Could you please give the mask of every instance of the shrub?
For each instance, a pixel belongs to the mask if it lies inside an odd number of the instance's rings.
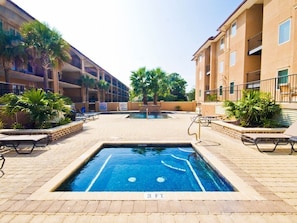
[[[177,111],[181,111],[181,107],[182,106],[178,105],[176,106],[175,107],[176,112]]]
[[[224,107],[226,108],[227,116],[230,117],[235,117],[239,122],[241,126],[246,127],[276,127],[280,124],[276,121],[275,117],[280,114],[281,110],[280,105],[276,104],[274,100],[272,100],[270,94],[264,92],[254,91],[243,91],[243,95],[241,100],[234,102],[228,100],[224,102]]]
[[[12,128],[15,129],[23,129],[24,128],[22,124],[17,122],[15,122],[12,124]]]
[[[70,113],[70,107],[66,105],[72,104],[70,100],[58,94],[50,92],[46,92],[41,89],[31,89],[26,91],[25,91],[23,95],[7,94],[1,97],[1,101],[4,105],[4,113],[9,115],[13,115],[19,112],[23,112],[29,115],[31,124],[33,128],[48,128],[51,126],[50,121],[55,118],[62,113],[64,119],[64,115]]]

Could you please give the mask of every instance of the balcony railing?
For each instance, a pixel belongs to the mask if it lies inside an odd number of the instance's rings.
[[[261,32],[257,34],[248,40],[248,54],[251,55],[257,55],[261,53],[262,47],[262,32]]]
[[[205,68],[205,74],[208,75],[210,74],[210,65],[206,65]]]
[[[204,91],[205,98],[205,102],[216,101],[226,101],[224,100],[236,101],[241,99],[243,90],[255,90],[268,93],[271,95],[272,99],[279,103],[297,103],[297,74],[293,74],[291,75],[274,78],[249,82],[242,84],[238,85],[234,85],[234,87],[224,87],[216,89],[208,90]]]

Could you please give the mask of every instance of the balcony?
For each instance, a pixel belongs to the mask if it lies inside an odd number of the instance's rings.
[[[257,34],[248,40],[248,55],[260,55],[262,50],[262,32],[261,32]]]
[[[210,75],[210,65],[206,65],[205,68],[205,73],[206,75]]]
[[[272,99],[279,103],[297,103],[297,74],[293,74],[287,76],[262,80],[251,81],[243,84],[235,85],[232,88],[228,87],[224,87],[210,90],[206,89],[204,92],[205,98],[205,102],[230,100],[231,101],[237,101],[241,99],[243,90],[255,90],[268,93],[271,95]]]

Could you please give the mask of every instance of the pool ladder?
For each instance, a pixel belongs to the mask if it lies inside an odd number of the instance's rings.
[[[189,126],[187,132],[188,130],[188,135],[195,135],[196,140],[197,142],[201,142],[200,136],[201,134],[200,135],[201,131],[201,122],[200,117],[203,116],[199,113],[194,117],[193,116],[192,121]],[[194,123],[198,123],[198,131],[196,132],[190,132],[191,128]]]

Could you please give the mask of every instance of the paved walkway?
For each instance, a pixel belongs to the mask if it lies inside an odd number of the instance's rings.
[[[195,137],[187,135],[187,129],[190,123],[190,118],[194,115],[189,114],[175,114],[172,119],[156,120],[132,120],[124,118],[125,115],[101,115],[99,119],[85,123],[83,131],[65,139],[52,143],[45,148],[36,148],[31,155],[18,155],[12,150],[3,152],[7,161],[3,169],[4,174],[0,179],[0,222],[24,223],[29,222],[72,222],[106,222],[110,223],[117,222],[137,223],[156,222],[170,223],[175,222],[258,222],[297,222],[297,154],[289,155],[289,145],[283,150],[279,150],[274,153],[259,153],[255,148],[245,146],[239,141],[213,131],[208,127],[203,127],[201,138],[205,149],[209,151],[248,184],[254,188],[264,199],[259,201],[253,199],[243,200],[149,200],[113,201],[105,200],[30,200],[30,195],[51,179],[74,160],[99,141],[162,141],[166,142],[177,141],[192,141]],[[193,125],[193,131],[197,128]],[[219,146],[213,142],[220,143]]]

